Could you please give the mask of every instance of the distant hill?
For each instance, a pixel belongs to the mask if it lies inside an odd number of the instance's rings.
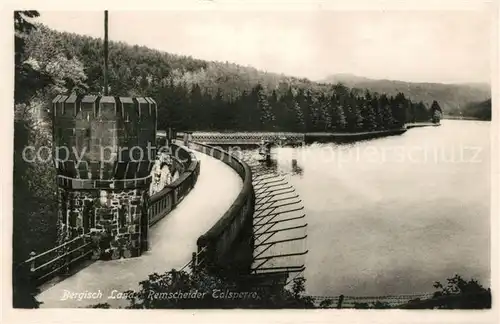
[[[367,89],[373,92],[385,93],[394,97],[398,92],[402,92],[413,101],[421,101],[428,105],[434,100],[438,101],[445,114],[452,115],[459,115],[461,111],[464,116],[467,116],[471,104],[475,104],[486,101],[491,98],[491,90],[488,84],[479,83],[457,84],[429,83],[417,83],[392,80],[380,80],[367,78],[349,74],[336,74],[328,77],[320,82],[333,84],[342,83],[349,87],[363,89]]]
[[[469,103],[462,111],[463,116],[468,116],[480,119],[481,120],[491,120],[491,114],[492,104],[491,99],[488,99],[488,100],[480,102]]]

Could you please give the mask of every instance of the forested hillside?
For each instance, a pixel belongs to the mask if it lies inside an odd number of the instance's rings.
[[[467,104],[462,110],[462,114],[463,116],[472,117],[482,120],[491,120],[492,112],[492,103],[491,99],[490,99],[480,102],[475,102]]]
[[[434,99],[439,101],[444,113],[448,115],[459,115],[461,112],[463,116],[476,117],[467,107],[472,103],[482,102],[492,97],[489,85],[480,83],[472,84],[453,84],[431,83],[417,83],[389,80],[378,80],[366,78],[348,74],[338,74],[329,76],[323,82],[335,84],[341,82],[347,86],[356,88],[367,89],[373,92],[384,93],[388,95],[395,95],[401,92],[412,100],[424,102],[426,105],[430,105]]]
[[[151,96],[159,103],[159,128],[173,127],[181,130],[312,131],[335,131],[339,132],[366,131],[400,127],[405,121],[429,121],[430,114],[422,102],[410,102],[402,92],[390,96],[375,94],[362,90],[354,90],[339,84],[335,85],[317,83],[304,79],[263,72],[231,63],[211,62],[165,53],[144,47],[134,46],[119,42],[110,42],[109,48],[110,66],[109,86],[111,94],[117,96]],[[51,73],[60,73],[68,91],[83,93],[101,93],[103,82],[103,43],[101,39],[55,31],[39,24],[37,29],[29,35],[26,48],[30,63],[35,69]]]

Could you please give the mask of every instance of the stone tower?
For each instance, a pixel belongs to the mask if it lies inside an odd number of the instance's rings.
[[[149,188],[151,181],[150,172],[156,156],[156,131],[157,107],[154,99],[141,97],[81,96],[57,96],[53,101],[52,117],[53,125],[54,159],[57,172],[57,182],[59,194],[59,219],[60,243],[87,233],[94,238],[97,247],[95,256],[106,259],[128,258],[138,256],[147,249]]]

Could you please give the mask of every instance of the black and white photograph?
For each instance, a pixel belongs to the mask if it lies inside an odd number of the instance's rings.
[[[299,11],[282,4],[282,9],[221,8],[215,1],[199,1],[200,7],[149,9],[50,10],[20,7],[9,12],[13,39],[9,57],[13,61],[12,84],[12,132],[3,136],[12,146],[13,165],[3,173],[11,177],[12,209],[2,216],[10,221],[11,262],[3,268],[12,274],[10,305],[15,309],[90,309],[101,312],[120,309],[125,317],[133,309],[256,309],[260,310],[295,309],[337,312],[372,310],[424,311],[461,310],[491,311],[496,295],[493,237],[497,232],[492,191],[499,177],[494,158],[498,148],[494,80],[498,9],[495,2],[478,2],[465,9],[362,9],[337,10],[319,5]]]

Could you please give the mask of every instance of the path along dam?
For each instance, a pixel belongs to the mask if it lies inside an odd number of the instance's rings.
[[[197,249],[196,242],[199,236],[211,228],[228,209],[236,198],[242,187],[242,180],[235,171],[222,162],[205,154],[193,151],[200,164],[201,169],[196,185],[178,206],[170,213],[151,228],[149,239],[149,250],[139,257],[112,261],[98,261],[85,268],[72,276],[45,290],[38,295],[37,299],[44,303],[39,307],[46,308],[63,308],[86,307],[100,303],[108,303],[112,307],[128,306],[128,302],[125,298],[121,299],[107,298],[130,289],[136,291],[139,287],[139,282],[148,278],[148,274],[161,273],[173,269],[180,269],[191,260],[191,253]],[[97,298],[68,298],[69,293],[99,293]]]

